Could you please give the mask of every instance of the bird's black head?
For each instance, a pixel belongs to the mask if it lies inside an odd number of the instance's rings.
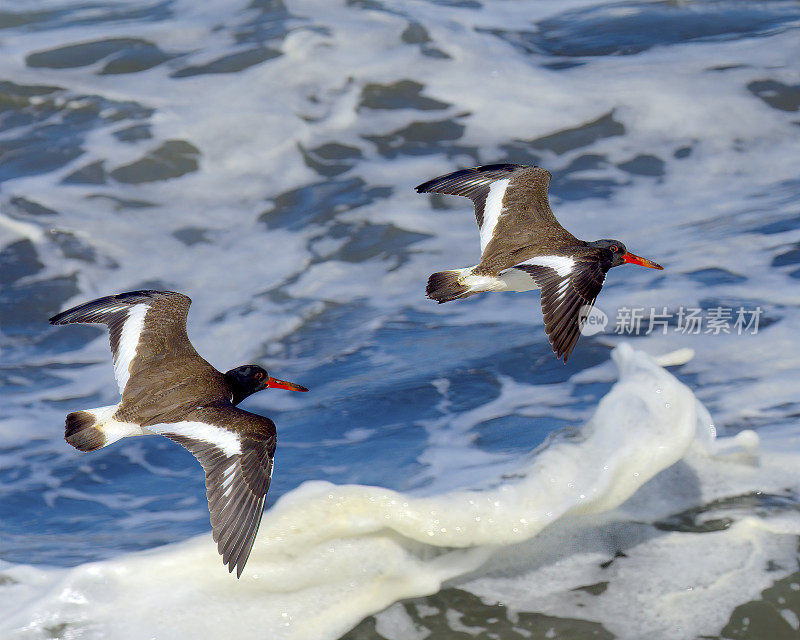
[[[270,387],[287,389],[296,391],[307,392],[308,389],[300,385],[271,377],[266,370],[257,365],[242,365],[223,374],[233,393],[232,403],[235,405],[254,393]]]
[[[602,265],[605,271],[613,267],[618,266],[624,263],[623,257],[627,252],[625,245],[617,240],[609,239],[603,239],[588,243],[601,251],[599,252]]]
[[[604,271],[608,271],[608,269],[627,263],[634,264],[655,269],[662,270],[663,267],[647,259],[628,252],[624,244],[618,240],[608,239],[603,239],[588,243],[589,245],[600,249],[600,260]]]

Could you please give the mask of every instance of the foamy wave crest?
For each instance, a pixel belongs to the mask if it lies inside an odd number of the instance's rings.
[[[435,593],[446,583],[473,581],[478,592],[493,592],[520,579],[507,576],[508,565],[533,564],[539,571],[547,554],[572,567],[573,576],[582,576],[581,562],[595,566],[600,531],[610,519],[654,518],[688,499],[672,475],[664,488],[676,497],[653,489],[652,478],[692,452],[697,466],[711,468],[713,457],[725,454],[728,467],[753,455],[758,438],[751,431],[717,443],[709,414],[686,386],[642,352],[621,344],[613,353],[620,377],[583,429],[558,435],[543,446],[527,467],[483,491],[461,491],[420,498],[377,487],[308,482],[285,496],[266,514],[245,574],[238,583],[224,571],[208,535],[156,550],[63,570],[44,570],[8,565],[3,569],[1,636],[14,638],[45,637],[55,629],[80,637],[140,638],[145,636],[209,638],[228,637],[234,633],[248,637],[335,639],[366,617],[404,598]],[[735,525],[750,536],[758,527],[752,521]],[[645,502],[629,498],[647,483]],[[563,577],[548,584],[563,586]],[[726,481],[736,476],[726,469]]]

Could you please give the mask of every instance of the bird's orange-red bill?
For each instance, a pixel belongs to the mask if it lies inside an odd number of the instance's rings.
[[[622,257],[624,262],[638,265],[654,269],[663,270],[662,266],[645,258],[639,256],[631,253],[627,251]]]
[[[278,388],[295,391],[306,392],[310,390],[298,384],[278,379],[270,376],[267,383],[267,387],[274,388]]]

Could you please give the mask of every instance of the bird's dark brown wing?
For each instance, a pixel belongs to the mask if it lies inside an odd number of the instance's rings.
[[[590,258],[575,259],[571,272],[562,273],[554,267],[527,263],[514,267],[529,274],[541,290],[541,303],[546,331],[553,349],[558,358],[567,361],[580,335],[581,327],[581,318],[585,318],[602,288],[605,274],[598,260]]]
[[[107,324],[108,329],[116,379],[122,394],[129,378],[169,353],[176,356],[198,356],[186,333],[186,322],[191,299],[183,294],[167,291],[141,290],[103,297],[62,312],[50,319],[50,324],[89,323]]]
[[[199,460],[205,471],[208,503],[211,519],[213,537],[224,562],[232,572],[235,566],[239,578],[248,559],[262,518],[264,506],[271,479],[276,442],[275,424],[268,418],[247,412],[231,405],[221,404],[217,406],[202,407],[187,415],[183,421],[156,425],[149,428],[184,446]]]
[[[418,186],[416,191],[466,196],[473,200],[481,241],[481,261],[479,267],[481,271],[496,274],[542,252],[540,247],[547,245],[550,250],[577,240],[562,227],[553,214],[549,204],[548,193],[550,173],[543,168],[514,164],[493,164],[454,172],[434,179]]]
[[[527,168],[525,165],[511,164],[493,164],[467,169],[462,169],[433,179],[417,186],[415,190],[419,193],[437,193],[449,195],[457,195],[469,198],[473,201],[478,227],[480,231],[485,221],[484,213],[487,196],[493,183],[499,180],[510,178],[514,173]]]

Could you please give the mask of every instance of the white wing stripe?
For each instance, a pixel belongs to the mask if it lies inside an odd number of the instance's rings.
[[[563,299],[567,292],[568,286],[570,283],[568,279],[565,279],[559,287],[555,293],[558,300]]]
[[[558,256],[546,255],[532,258],[520,264],[525,264],[543,266],[551,268],[557,272],[559,276],[564,277],[571,273],[575,265],[575,261],[571,258],[563,256]]]
[[[138,304],[129,308],[122,330],[117,351],[114,355],[114,371],[120,392],[122,394],[130,376],[129,367],[136,353],[144,323],[144,318],[150,306],[144,304]]]
[[[231,484],[236,475],[233,473],[236,469],[237,459],[234,460],[226,469],[223,473],[223,479],[221,483],[221,487],[227,487],[226,494],[229,492]]]
[[[216,446],[228,457],[242,453],[241,443],[237,434],[216,425],[194,421],[184,421],[172,423],[165,423],[151,426],[147,428],[160,434],[171,433],[210,443]]]
[[[506,178],[492,183],[486,198],[483,215],[483,223],[480,229],[481,255],[494,235],[494,231],[503,209],[503,199],[507,188],[510,182],[510,178]]]
[[[230,495],[234,487],[233,480],[238,476],[233,472],[236,470],[239,459],[236,457],[223,474],[223,480],[221,483],[221,487],[225,489],[223,495],[226,497]]]

